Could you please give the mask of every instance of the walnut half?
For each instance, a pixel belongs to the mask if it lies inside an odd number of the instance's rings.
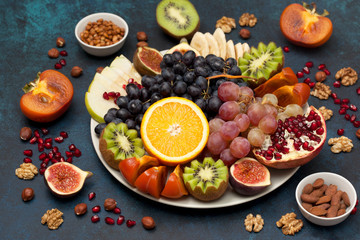
[[[282,216],[280,220],[276,222],[277,227],[282,227],[282,231],[284,235],[294,235],[295,233],[300,231],[303,226],[303,223],[301,219],[296,219],[296,215],[293,211],[292,213],[287,213],[287,214]]]
[[[318,109],[321,113],[323,116],[325,120],[329,120],[333,115],[333,111],[330,109],[328,109],[324,106],[323,106]]]
[[[261,215],[257,214],[255,218],[251,213],[247,215],[245,220],[244,221],[245,228],[248,232],[252,232],[252,231],[256,232],[260,232],[262,229],[264,224],[264,220],[262,219]]]
[[[256,25],[257,21],[257,19],[254,14],[244,13],[240,16],[239,21],[239,25],[242,26],[247,26],[254,27]]]
[[[332,92],[329,86],[325,84],[320,82],[316,82],[316,83],[313,90],[310,93],[311,95],[316,97],[320,99],[328,99]]]
[[[43,224],[47,223],[47,225],[49,229],[54,230],[58,228],[63,222],[62,215],[64,214],[56,208],[55,209],[47,210],[47,212],[43,215],[41,219],[41,223]]]
[[[28,180],[32,179],[38,174],[38,170],[36,166],[34,164],[30,163],[22,163],[20,166],[20,168],[17,168],[15,171],[16,176],[21,179]]]
[[[230,33],[233,28],[236,28],[235,19],[223,16],[221,19],[217,20],[216,24],[216,28],[220,28],[222,29],[224,33]]]
[[[328,140],[328,144],[330,145],[334,145],[331,147],[331,151],[334,153],[340,153],[341,151],[345,152],[349,152],[351,151],[353,146],[352,141],[352,140],[344,136],[342,136],[338,138],[331,138]]]
[[[358,79],[358,75],[356,71],[350,67],[346,67],[348,68],[343,68],[338,71],[335,75],[336,80],[337,79],[341,79],[341,84],[345,86],[354,85]]]

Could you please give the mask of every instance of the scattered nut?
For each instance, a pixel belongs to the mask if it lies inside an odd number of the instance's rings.
[[[117,202],[114,200],[116,199],[109,198],[105,199],[104,204],[104,206],[105,210],[110,211],[114,210],[116,207]]]
[[[146,216],[142,218],[142,223],[144,228],[148,230],[154,229],[156,225],[154,220],[153,218],[149,216]]]
[[[230,33],[233,28],[236,28],[235,20],[236,19],[230,18],[223,16],[221,19],[217,20],[215,28],[220,28],[222,29],[224,33]]]
[[[264,224],[264,220],[262,219],[261,215],[257,214],[255,218],[251,213],[247,215],[245,220],[244,221],[245,228],[248,232],[252,232],[252,231],[256,232],[260,232],[262,229]]]
[[[251,37],[251,34],[249,30],[244,28],[240,30],[239,34],[241,38],[246,39],[247,39]]]
[[[98,67],[96,70],[97,73],[101,73],[103,71],[104,67]]]
[[[34,164],[30,163],[22,163],[20,166],[20,168],[17,168],[15,171],[16,176],[21,179],[28,180],[32,179],[38,174],[38,170],[36,166]]]
[[[321,113],[323,116],[325,120],[329,120],[333,115],[333,111],[330,109],[328,109],[324,106],[323,106],[318,109]]]
[[[24,202],[32,200],[34,196],[34,190],[31,188],[24,188],[21,195],[22,199]]]
[[[326,72],[320,71],[318,71],[315,75],[315,80],[318,82],[322,82],[326,80],[327,76],[325,73]]]
[[[64,46],[65,45],[65,41],[62,37],[58,37],[56,41],[56,43],[57,47],[61,47],[60,48]]]
[[[31,128],[27,127],[22,127],[24,128],[21,128],[20,132],[20,136],[21,140],[28,141],[32,136],[32,132]]]
[[[341,79],[341,84],[343,84],[345,86],[354,85],[358,79],[358,75],[356,71],[350,67],[346,68],[343,68],[338,71],[335,75],[336,80],[337,79]]]
[[[342,136],[338,138],[331,138],[328,140],[328,144],[330,145],[334,145],[331,147],[331,151],[334,153],[339,153],[343,151],[344,152],[349,152],[351,151],[353,147],[352,140],[344,136]]]
[[[331,94],[331,90],[329,86],[320,82],[316,82],[314,87],[312,91],[311,90],[310,95],[314,96],[320,99],[328,99]]]
[[[74,207],[74,211],[76,215],[84,215],[87,211],[87,205],[84,203],[80,203],[78,204]]]
[[[356,137],[360,139],[360,130],[359,128],[356,132]]]
[[[62,215],[64,214],[56,208],[55,209],[49,210],[43,215],[41,219],[41,223],[43,224],[47,223],[49,229],[56,230],[63,222]]]
[[[137,47],[141,47],[148,46],[148,43],[145,41],[139,41],[136,45]]]
[[[276,222],[277,227],[282,227],[282,231],[284,235],[293,235],[297,232],[299,232],[303,226],[303,223],[301,219],[296,219],[296,214],[292,212],[293,213],[287,213],[287,214],[282,216],[280,220]]]
[[[59,56],[59,51],[55,48],[53,48],[48,51],[48,56],[51,58],[58,58]]]
[[[137,40],[140,41],[147,41],[148,39],[147,34],[144,32],[137,32]]]
[[[247,26],[254,27],[256,25],[257,21],[257,19],[254,14],[245,13],[241,15],[239,19],[239,25],[242,26]]]
[[[81,67],[76,66],[74,66],[71,71],[71,76],[74,77],[79,77],[81,74],[82,76],[83,70]]]

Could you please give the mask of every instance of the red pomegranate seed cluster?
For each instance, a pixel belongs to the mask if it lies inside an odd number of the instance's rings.
[[[311,71],[310,70],[314,65],[315,64],[311,61],[307,61],[309,62],[306,62],[304,68],[303,66],[302,70],[297,72],[296,75],[298,78],[302,78],[306,75],[305,74],[309,75]],[[327,76],[330,75],[330,71],[327,69],[325,64],[321,64],[318,66],[318,70],[323,71]],[[308,77],[304,79],[303,82],[309,85],[310,88],[314,88],[315,86],[315,82],[311,81],[312,80]],[[337,87],[336,84],[334,83],[334,86]],[[341,85],[337,86],[340,87],[340,86]],[[339,83],[340,85],[340,82]]]
[[[108,100],[112,99],[116,105],[116,103],[117,97],[118,99],[121,95],[120,92],[105,92],[103,94],[103,98],[106,100]]]
[[[360,127],[360,120],[357,120],[357,116],[354,114],[349,114],[347,111],[357,112],[357,108],[358,109],[356,105],[350,103],[350,101],[348,98],[340,99],[335,92],[331,92],[333,93],[330,95],[334,100],[334,104],[340,105],[339,111],[337,112],[341,115],[344,115],[345,120],[350,121],[356,129]],[[338,131],[343,129],[339,129],[337,132],[339,136],[343,135],[343,131],[339,131],[341,132]]]
[[[60,69],[64,66],[66,66],[66,60],[63,58],[61,59],[56,63],[55,62],[54,68],[56,69]],[[60,55],[64,57],[68,56],[68,54],[66,50],[63,50],[59,52]]]

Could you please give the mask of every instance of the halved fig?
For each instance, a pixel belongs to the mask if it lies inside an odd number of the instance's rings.
[[[148,47],[144,46],[146,47],[138,47],[136,51],[133,58],[133,63],[136,70],[142,75],[154,76],[160,74],[161,74],[161,70],[160,65],[161,62],[163,57],[159,51],[153,48]]]
[[[271,185],[270,177],[270,173],[268,169],[263,165],[256,160],[249,157],[245,157],[235,162],[230,168],[230,177],[229,181],[234,190],[240,194],[245,195],[254,195],[264,190],[267,186]]]
[[[304,115],[300,115],[288,117],[282,120],[278,119],[278,126],[275,133],[267,136],[263,144],[260,148],[254,148],[253,152],[258,161],[267,166],[279,169],[287,169],[301,166],[309,162],[319,154],[325,142],[327,133],[325,121],[321,113],[315,108],[315,107],[310,106]]]
[[[82,188],[84,184],[85,180],[93,175],[90,171],[84,171],[74,165],[67,162],[58,162],[48,167],[44,173],[44,178],[47,185],[50,189],[54,195],[64,198],[66,197],[70,197],[78,193]]]

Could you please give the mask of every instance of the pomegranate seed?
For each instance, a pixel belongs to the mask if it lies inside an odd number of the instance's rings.
[[[307,78],[305,78],[303,82],[307,84],[308,84],[312,81],[311,80],[308,76]]]
[[[61,133],[60,131],[60,136],[64,138],[64,139],[67,138],[68,138],[68,133],[64,131],[62,131]]]
[[[357,206],[359,202],[358,198],[355,205],[356,206]]]
[[[98,204],[96,207],[95,205],[92,209],[92,212],[95,213],[96,213],[100,212],[101,208]]]
[[[108,96],[114,98],[116,97],[116,93],[114,92],[108,92]]]
[[[39,156],[39,160],[43,161],[47,156],[47,154],[43,152],[43,154],[42,152]]]
[[[324,132],[324,128],[323,127],[319,127],[316,131],[316,132],[318,135],[322,135]]]
[[[350,105],[349,107],[351,111],[357,111],[357,107],[355,105],[351,104]]]
[[[127,227],[129,227],[129,228],[134,226],[136,223],[136,221],[132,220],[127,220],[126,223]]]
[[[300,78],[304,77],[304,73],[299,71],[299,72],[296,73],[296,75],[299,79]]]
[[[46,168],[41,167],[39,170],[39,173],[42,175],[44,175],[44,173],[46,169]]]
[[[64,140],[65,139],[61,136],[57,137],[53,139],[58,143],[62,143]]]
[[[52,138],[46,138],[45,141],[45,143],[52,143]]]
[[[60,59],[59,62],[62,66],[65,66],[66,64],[66,60],[64,59]]]
[[[135,82],[133,78],[129,78],[128,81],[128,83],[134,83]]]
[[[326,68],[326,65],[324,64],[320,64],[318,67],[319,70],[322,70]]]
[[[28,158],[30,157],[25,157],[23,160],[24,163],[32,163],[32,159]]]
[[[344,116],[347,121],[351,120],[350,119],[350,116],[351,115],[347,114]]]
[[[68,145],[70,146],[68,147],[70,151],[75,151],[76,150],[76,146],[74,144],[70,144],[72,145]]]
[[[306,62],[305,66],[309,68],[312,68],[313,66],[313,62],[311,61],[307,62]]]
[[[72,157],[73,155],[73,153],[69,151],[65,151],[66,157]]]
[[[59,63],[55,63],[54,68],[57,69],[61,69],[62,67],[63,66]]]
[[[46,168],[47,166],[48,165],[44,162],[42,162],[40,166],[42,168]]]
[[[360,121],[355,121],[354,120],[353,125],[355,128],[359,128],[360,126]]]
[[[288,53],[290,50],[288,46],[284,46],[283,48],[284,52]]]
[[[63,56],[68,56],[68,55],[67,51],[63,50],[61,52],[60,50],[60,55]]]
[[[302,71],[302,72],[306,74],[310,74],[310,69],[308,67],[304,67]]]
[[[74,162],[73,161],[72,157],[70,157],[66,159],[66,162],[70,163]]]
[[[356,115],[353,114],[350,118],[350,122],[352,122],[353,123],[356,119]]]
[[[49,130],[45,128],[41,128],[41,132],[45,135],[47,135],[49,132]]]
[[[55,159],[52,159],[51,161],[52,163],[56,163],[59,162]]]
[[[341,104],[341,106],[340,107],[345,109],[346,110],[350,108],[349,105],[345,104]]]
[[[81,155],[81,151],[78,149],[77,148],[74,152],[74,156],[76,157],[80,157]]]
[[[56,146],[54,146],[52,150],[54,153],[58,153],[59,151],[58,147]]]
[[[351,101],[347,98],[345,98],[341,100],[341,103],[343,104],[347,104]]]
[[[37,141],[39,144],[43,144],[44,142],[45,141],[41,138],[38,138]]]
[[[49,158],[46,158],[42,161],[47,164],[48,164],[50,160]]]
[[[121,213],[121,209],[117,207],[115,207],[113,211],[115,214],[120,214]]]
[[[116,92],[116,98],[119,98],[121,96],[120,92]]]
[[[274,155],[276,160],[280,160],[282,157],[280,153],[275,153]]]
[[[310,88],[316,87],[315,86],[315,82],[311,82],[308,84]]]
[[[341,84],[340,85],[340,81],[335,81],[333,84],[334,87],[336,88],[340,88]]]
[[[110,218],[111,217],[106,217],[105,219],[105,223],[110,224],[108,225],[113,225],[115,223],[114,219]]]
[[[52,144],[50,143],[45,143],[44,146],[46,149],[51,149],[52,148]]]
[[[100,221],[100,217],[97,215],[95,215],[91,217],[92,224],[93,223],[95,223]]]
[[[346,113],[346,109],[344,108],[340,108],[339,110],[339,114],[342,115],[344,115]]]
[[[30,144],[35,144],[37,141],[37,137],[33,136],[35,137],[32,137],[29,141]]]
[[[48,154],[48,156],[51,160],[52,158],[53,160],[54,154],[51,150]]]
[[[31,157],[33,154],[32,150],[28,149],[29,150],[24,150],[23,153],[25,156]]]
[[[350,214],[352,215],[356,214],[357,210],[357,207],[354,207],[351,212]]]
[[[91,192],[88,194],[88,198],[90,201],[96,197],[96,193],[95,192]]]
[[[340,104],[341,102],[342,101],[338,98],[337,98],[335,99],[334,100],[334,104]]]
[[[126,89],[126,85],[124,83],[123,86],[122,86],[125,91]]]
[[[40,134],[38,129],[37,129],[35,130],[34,131],[34,136],[38,138],[40,138]]]
[[[337,99],[337,94],[333,92],[333,94],[332,92],[330,96],[334,99]]]
[[[124,222],[125,219],[124,216],[120,215],[117,220],[117,224],[120,225]]]
[[[42,144],[38,144],[38,150],[39,152],[43,152],[44,150],[44,145]]]
[[[329,70],[328,69],[324,69],[323,72],[328,76],[331,74]]]
[[[109,96],[107,92],[105,92],[103,93],[103,97],[105,100],[109,100]]]
[[[356,89],[357,94],[360,95],[360,87]]]
[[[56,152],[55,154],[55,158],[57,158],[57,159],[61,157],[61,153],[60,152]]]
[[[59,159],[60,162],[65,162],[65,159],[62,155]]]
[[[344,134],[344,129],[338,129],[337,132],[338,135],[341,136]]]

